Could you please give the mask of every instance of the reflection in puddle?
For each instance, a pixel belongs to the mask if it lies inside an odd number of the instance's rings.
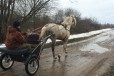
[[[103,53],[109,50],[106,48],[104,48],[100,46],[97,44],[87,44],[89,45],[82,47],[84,48],[79,49],[82,51],[88,51],[92,52]]]

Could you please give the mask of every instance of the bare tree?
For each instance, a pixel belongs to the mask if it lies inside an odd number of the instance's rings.
[[[34,21],[35,19],[35,15],[39,13],[43,10],[48,10],[46,9],[52,5],[49,5],[50,2],[52,2],[52,0],[0,0],[0,34],[5,34],[7,26],[7,25],[11,25],[13,20],[17,19],[16,18],[21,20],[22,25],[23,24],[28,21],[28,20],[34,16]]]
[[[16,8],[18,10],[15,10],[19,12],[17,13],[22,15],[22,21],[21,19],[22,23],[23,24],[27,21],[34,16],[35,18],[35,14],[41,13],[39,12],[42,11],[44,9],[48,8],[49,6],[49,2],[52,0],[21,0],[17,1],[18,3],[18,4]]]
[[[65,11],[60,9],[60,10],[57,11],[57,14],[56,12],[53,18],[52,17],[53,22],[57,23],[61,23],[62,22],[64,17],[70,16],[73,15],[79,17],[80,17],[81,14],[76,10],[74,10],[70,8],[66,9]]]
[[[74,16],[80,17],[81,14],[76,10],[74,10],[70,8],[69,8],[65,10],[65,16],[76,15]]]
[[[8,23],[8,20],[11,20],[8,18],[12,17],[13,13],[14,6],[15,2],[15,0],[1,0],[0,3],[0,33],[3,38],[0,39],[3,39],[5,37],[2,35],[6,32],[6,28]],[[11,16],[10,17],[10,15],[11,15]]]
[[[53,18],[53,22],[57,23],[61,23],[63,20],[64,15],[64,11],[62,10],[58,10],[58,11]]]

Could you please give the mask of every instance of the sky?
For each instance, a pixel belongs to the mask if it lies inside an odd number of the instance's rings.
[[[103,24],[107,23],[114,24],[114,0],[58,0],[58,8],[60,9],[71,8],[75,9],[81,13],[81,17],[84,18],[96,18],[99,23]]]

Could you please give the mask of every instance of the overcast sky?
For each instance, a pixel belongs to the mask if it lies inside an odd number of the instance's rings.
[[[81,17],[85,18],[84,17],[94,18],[94,16],[97,20],[99,22],[103,24],[105,23],[109,23],[114,24],[114,0],[58,0],[59,2],[58,8],[63,8],[61,9],[68,8],[72,8],[77,10],[81,13]]]

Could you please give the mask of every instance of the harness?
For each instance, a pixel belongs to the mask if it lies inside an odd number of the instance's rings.
[[[70,33],[70,29],[69,29],[65,26],[67,25],[61,24],[65,29],[67,33],[68,30]],[[66,33],[65,40],[67,38],[67,34]]]
[[[69,30],[66,26],[67,25],[61,24],[64,28],[70,32],[70,28]]]

